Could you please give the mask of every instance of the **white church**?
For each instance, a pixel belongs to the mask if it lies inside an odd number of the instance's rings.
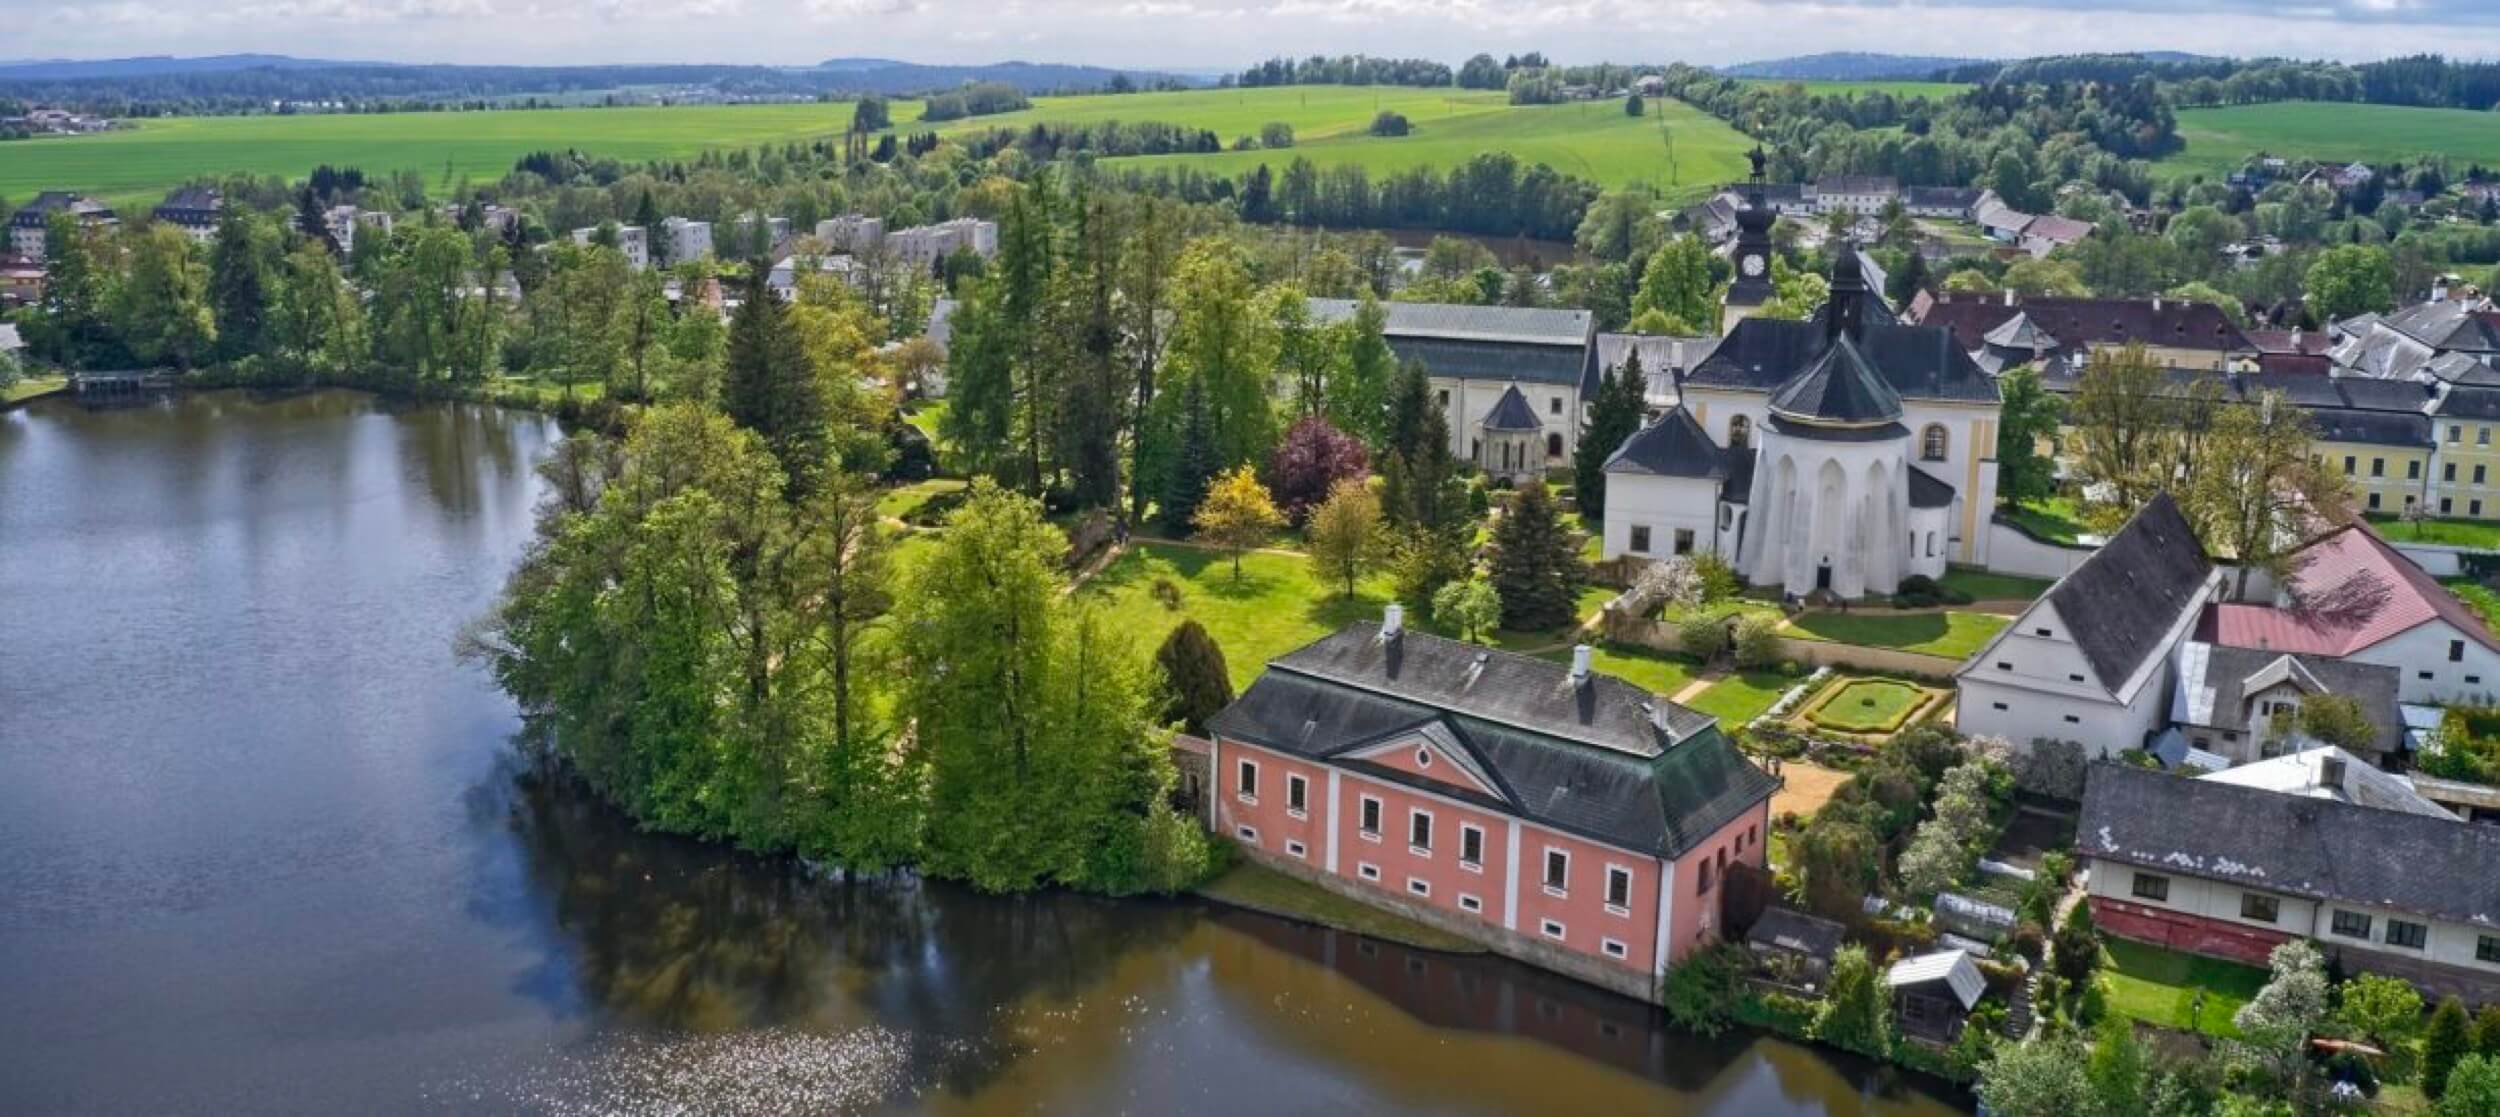
[[[1868,282],[1858,252],[1840,252],[1831,277],[1830,300],[1807,322],[1750,317],[1766,297],[1769,215],[1756,200],[1740,218],[1737,281],[1728,295],[1728,333],[1676,385],[1677,401],[1625,442],[1608,463],[1603,557],[1717,553],[1754,585],[1776,585],[1800,597],[1820,592],[1844,598],[1891,593],[1910,575],[1943,576],[1948,562],[1985,566],[1996,483],[1997,385],[1944,328],[1904,325]]]

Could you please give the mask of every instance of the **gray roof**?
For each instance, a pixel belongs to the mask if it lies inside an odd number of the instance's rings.
[[[1987,332],[1983,339],[1987,345],[2028,351],[2043,352],[2057,349],[2059,345],[2054,336],[2039,326],[2026,314],[2018,314]]]
[[[1543,424],[1516,384],[1512,382],[1482,420],[1482,428],[1487,431],[1541,431]]]
[[[2309,411],[2319,430],[2319,442],[2410,447],[2428,447],[2432,438],[2432,420],[2425,415],[2329,408],[2320,408]]]
[[[1771,907],[1765,909],[1747,934],[1747,941],[1752,944],[1768,946],[1829,960],[1845,939],[1845,929],[1841,924],[1783,907]]]
[[[1609,374],[1635,352],[1639,354],[1642,372],[1651,385],[1672,388],[1674,379],[1709,355],[1719,339],[1712,337],[1680,337],[1618,333],[1597,333],[1594,340],[1594,359],[1587,365],[1581,387],[1583,400],[1593,399],[1598,391],[1600,377]]]
[[[1904,411],[1901,396],[1877,373],[1851,337],[1842,333],[1805,371],[1782,384],[1769,396],[1769,409],[1782,417],[1805,422],[1856,426],[1898,420]]]
[[[2248,696],[2288,681],[2310,694],[2325,692],[2355,699],[2377,733],[2372,748],[2382,754],[2402,747],[2404,725],[2398,695],[2401,674],[2393,667],[2325,656],[2223,646],[2194,641],[2182,644],[2176,705],[2186,723],[2231,731],[2261,731],[2266,727],[2250,725],[2246,709]]]
[[[1685,408],[1676,405],[1629,437],[1608,459],[1603,470],[1609,474],[1643,474],[1668,477],[1721,478],[1728,476],[1730,455],[1716,444]]]
[[[1975,1008],[1985,991],[1986,982],[1969,953],[1961,950],[1950,950],[1902,959],[1889,968],[1886,975],[1886,985],[1893,989],[1937,983],[1947,988],[1966,1011]]]
[[[2500,419],[2500,390],[2484,387],[2457,385],[2446,390],[2435,405],[2433,413],[2442,418]]]
[[[1908,478],[1909,501],[1912,508],[1940,508],[1949,507],[1956,492],[1949,483],[1935,477],[1916,465],[1906,467]]]
[[[2393,909],[2485,927],[2500,926],[2500,856],[2500,827],[2466,824],[2423,815],[2109,764],[2096,764],[2089,770],[2078,832],[2078,853],[2088,858],[2140,866],[2153,871],[2220,881],[2269,892]]]
[[[1579,386],[1588,379],[1595,317],[1585,310],[1384,302],[1384,335],[1397,359],[1422,363],[1432,375],[1454,378]],[[1351,320],[1361,304],[1353,300],[1312,298],[1307,301],[1314,321],[1323,325]]]
[[[2197,777],[2219,783],[2260,789],[2275,793],[2328,799],[2376,809],[2401,811],[2448,821],[2459,821],[2458,816],[2424,796],[2407,776],[2383,770],[2364,759],[2336,746],[2321,745]]]
[[[2442,299],[2402,308],[2380,319],[2380,323],[2440,351],[2500,352],[2500,314],[2477,311],[2471,303]]]
[[[1209,721],[1213,734],[1326,762],[1381,779],[1408,783],[1629,849],[1673,857],[1768,799],[1780,782],[1746,760],[1720,732],[1715,720],[1603,673],[1574,685],[1565,665],[1408,631],[1383,641],[1376,623],[1357,623],[1275,660],[1241,697]],[[1497,794],[1484,796],[1348,755],[1407,735],[1426,735],[1488,776]],[[1651,709],[1664,710],[1664,729],[1652,722]]]
[[[1978,366],[1947,329],[1869,321],[1853,337],[1853,344],[1900,398],[1988,403],[1999,400],[1995,381]],[[1740,320],[1709,355],[1689,371],[1685,382],[1692,386],[1771,391],[1809,367],[1831,346],[1833,334],[1818,323],[1753,317]]]
[[[2419,370],[2443,382],[2479,386],[2500,386],[2500,370],[2469,354],[2462,352],[2450,352],[2436,356]]]
[[[2199,607],[2211,564],[2189,524],[2169,493],[2158,493],[2099,549],[2055,584],[2047,596],[2105,690],[2117,694],[2146,659],[2163,651],[2163,639],[2185,614]]]

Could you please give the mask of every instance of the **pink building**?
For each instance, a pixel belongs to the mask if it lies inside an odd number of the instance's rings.
[[[1720,929],[1721,884],[1731,864],[1765,865],[1769,801],[1779,782],[1746,760],[1721,733],[1714,719],[1590,669],[1586,647],[1567,666],[1405,630],[1394,604],[1381,624],[1359,623],[1277,659],[1238,700],[1211,721],[1209,824],[1264,864],[1484,943],[1497,951],[1642,998],[1655,999],[1659,975]]]

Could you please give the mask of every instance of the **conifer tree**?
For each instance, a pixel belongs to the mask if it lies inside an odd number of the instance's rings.
[[[722,410],[740,426],[756,432],[781,465],[789,480],[789,496],[795,502],[810,497],[823,470],[829,444],[826,403],[800,336],[790,320],[788,310],[767,284],[767,265],[760,259],[749,262],[742,302],[730,325],[721,396]]]
[[[2441,1097],[2445,1090],[2449,1076],[2459,1061],[2473,1052],[2473,1036],[2463,1004],[2458,998],[2449,995],[2432,1014],[2424,1041],[2421,1084],[2425,1094],[2434,1099]]]
[[[1167,699],[1164,720],[1179,723],[1186,733],[1204,735],[1206,720],[1231,703],[1234,697],[1223,652],[1214,639],[1195,618],[1185,620],[1168,635],[1155,655],[1162,676]]]
[[[1541,631],[1560,627],[1575,618],[1577,597],[1589,576],[1569,534],[1559,521],[1556,506],[1543,483],[1531,483],[1520,489],[1515,500],[1495,526],[1491,577],[1501,600],[1504,627],[1520,631]]]
[[[210,252],[209,297],[217,333],[215,356],[229,361],[263,352],[265,344],[265,322],[272,300],[270,269],[275,246],[262,240],[257,222],[238,208],[227,208],[222,214]]]
[[[1203,387],[1194,379],[1182,386],[1176,455],[1169,470],[1159,512],[1166,529],[1176,535],[1187,534],[1217,470],[1217,462],[1210,435],[1210,425]]]
[[[1586,520],[1595,521],[1603,518],[1606,495],[1605,462],[1640,428],[1646,413],[1645,376],[1636,349],[1601,381],[1599,393],[1591,403],[1590,416],[1574,454],[1575,493],[1580,513]]]

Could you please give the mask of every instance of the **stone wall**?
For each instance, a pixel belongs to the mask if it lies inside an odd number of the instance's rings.
[[[2053,579],[2062,578],[2098,549],[2094,546],[2058,543],[2038,538],[2009,523],[1991,520],[1985,530],[1989,533],[1987,570],[1994,572]]]
[[[1777,656],[1784,661],[1794,661],[1808,668],[1825,666],[1870,673],[1949,679],[1960,666],[1961,660],[1892,648],[1874,647],[1782,636],[1776,639]],[[1663,621],[1622,618],[1610,610],[1606,615],[1605,633],[1615,641],[1667,652],[1681,652],[1676,627]]]

